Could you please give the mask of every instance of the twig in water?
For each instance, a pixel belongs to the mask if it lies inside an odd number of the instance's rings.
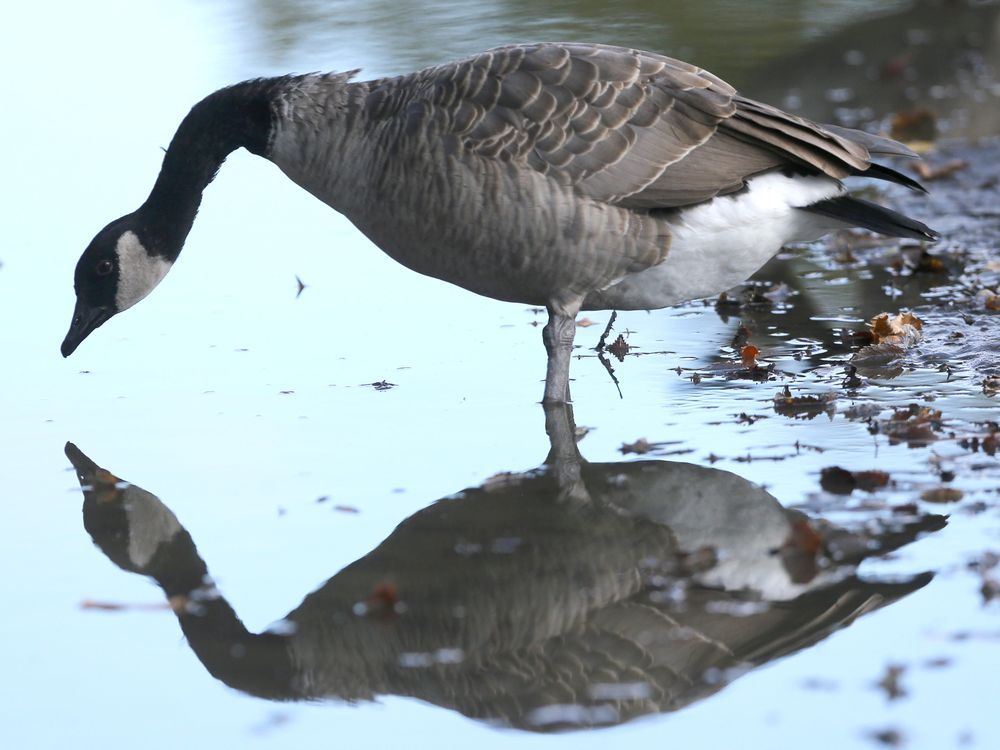
[[[598,352],[604,352],[606,340],[611,331],[617,316],[617,311],[612,311],[610,318],[604,331],[600,337],[598,344],[594,349]],[[608,366],[606,362],[606,366]]]
[[[599,360],[604,366],[615,385],[618,391],[620,399],[624,400],[618,379],[614,374],[614,370],[609,360],[604,355],[603,351],[598,350],[598,356]],[[612,315],[612,322],[614,318]],[[609,325],[609,331],[610,329],[610,323]]]

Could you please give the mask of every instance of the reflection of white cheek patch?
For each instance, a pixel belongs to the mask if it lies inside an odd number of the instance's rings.
[[[118,259],[119,278],[116,296],[116,305],[119,312],[135,304],[149,294],[164,277],[173,265],[165,259],[149,255],[134,232],[126,231],[119,239],[115,249]]]

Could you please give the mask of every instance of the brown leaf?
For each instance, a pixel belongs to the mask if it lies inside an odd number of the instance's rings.
[[[822,546],[822,538],[805,517],[793,522],[789,538],[785,542],[787,549],[789,547],[798,552],[813,557],[817,555]]]
[[[938,439],[936,432],[942,429],[942,414],[940,410],[936,410],[913,403],[902,409],[897,409],[889,419],[879,423],[880,430],[889,437],[891,444],[906,442],[912,447],[925,445]]]
[[[624,443],[619,449],[622,454],[634,453],[640,455],[645,454],[653,450],[654,446],[644,438],[640,438],[632,443]]]
[[[167,602],[153,603],[126,603],[102,601],[90,600],[82,600],[79,605],[81,609],[89,610],[112,611],[159,611],[171,609],[171,604]]]
[[[906,143],[917,142],[932,142],[936,136],[936,116],[929,109],[921,108],[897,112],[892,116],[890,124],[890,138]],[[883,68],[884,72],[889,68]]]
[[[810,419],[822,413],[833,413],[835,407],[833,403],[836,399],[836,394],[832,393],[823,394],[818,396],[809,395],[793,396],[788,386],[785,386],[783,390],[774,396],[774,406],[775,412],[781,415],[795,418]]]
[[[914,168],[917,173],[923,180],[930,181],[943,178],[968,167],[968,162],[961,159],[956,159],[933,166],[925,162],[918,162]]]
[[[1000,393],[1000,376],[989,376],[984,379],[983,386],[983,391],[985,395],[991,396]]]
[[[910,346],[920,339],[923,322],[913,314],[908,312],[890,318],[888,313],[883,313],[874,317],[869,324],[875,344],[889,342],[904,346]]]
[[[857,484],[858,488],[868,492],[872,492],[879,488],[886,487],[889,483],[890,479],[890,475],[886,472],[875,470],[854,472],[854,478]]]
[[[748,345],[743,347],[740,351],[741,360],[744,367],[749,368],[756,366],[756,357],[760,354],[760,350],[755,345]]]
[[[956,502],[962,499],[963,495],[961,491],[954,488],[946,487],[939,487],[924,491],[920,496],[925,502],[940,503],[949,503]]]
[[[615,341],[607,347],[608,351],[617,358],[619,362],[624,361],[624,357],[629,353],[630,347],[624,339],[623,335],[619,334]]]
[[[588,318],[583,318],[576,321],[576,326],[582,328],[586,328],[596,324]]]
[[[877,489],[887,486],[890,481],[890,475],[886,472],[875,470],[852,472],[840,467],[835,466],[822,469],[820,482],[823,489],[834,494],[851,494],[855,488],[869,492],[873,492]]]
[[[847,495],[851,494],[857,485],[856,481],[852,472],[837,466],[823,468],[821,471],[820,480],[821,487],[826,491],[834,494]]]
[[[402,609],[397,587],[394,582],[386,580],[376,583],[364,603],[363,614],[384,617],[388,617],[396,614]]]

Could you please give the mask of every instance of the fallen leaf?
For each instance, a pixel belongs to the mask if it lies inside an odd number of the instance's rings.
[[[935,140],[936,134],[936,115],[925,107],[897,112],[892,117],[890,123],[890,137],[903,143],[922,142],[931,142]],[[896,74],[886,73],[891,67],[883,67],[883,73],[894,78]]]
[[[151,603],[124,603],[90,600],[82,600],[79,605],[81,609],[89,610],[112,611],[159,611],[168,610],[172,607],[169,602]]]
[[[888,313],[882,313],[871,320],[869,324],[872,343],[859,349],[852,357],[851,361],[859,366],[864,365],[870,367],[885,364],[902,356],[906,350],[921,340],[923,323],[913,313],[904,313],[890,318]]]
[[[821,487],[826,491],[834,494],[847,495],[851,494],[857,485],[852,472],[837,466],[821,468],[820,481]]]
[[[625,340],[623,335],[619,334],[615,341],[607,347],[608,351],[617,358],[619,362],[623,362],[625,356],[630,352],[630,347]]]
[[[900,678],[907,668],[902,665],[895,665],[889,664],[886,669],[886,672],[876,685],[886,693],[886,697],[891,701],[899,698],[905,696],[907,692],[900,683]]]
[[[790,548],[797,552],[811,556],[815,556],[822,547],[822,537],[804,517],[793,522],[790,534],[785,544],[786,548]]]
[[[757,366],[756,357],[760,354],[760,350],[755,345],[748,345],[743,347],[740,351],[741,360],[744,367],[751,368]]]
[[[990,376],[985,378],[983,384],[983,391],[985,395],[991,396],[1000,393],[1000,376]]]
[[[645,454],[653,450],[654,446],[644,438],[640,438],[632,443],[623,443],[619,450],[623,454],[634,453],[640,455]]]
[[[968,162],[961,159],[955,159],[933,166],[925,162],[919,162],[913,167],[921,179],[926,181],[930,181],[943,178],[968,167]]]
[[[879,430],[888,436],[891,444],[905,442],[912,447],[918,447],[923,446],[938,439],[936,432],[941,430],[942,414],[940,410],[936,410],[913,403],[902,409],[897,409],[889,419],[878,423]]]
[[[855,489],[871,492],[888,485],[891,478],[888,473],[876,470],[854,472],[835,466],[822,469],[820,482],[823,489],[834,494],[850,494]]]
[[[855,480],[859,489],[870,492],[874,492],[877,489],[888,486],[890,479],[890,475],[885,472],[877,470],[854,472]]]
[[[944,487],[939,487],[923,491],[920,496],[925,502],[940,503],[949,503],[956,502],[962,499],[963,495],[961,491],[954,488]]]
[[[596,324],[588,318],[583,318],[576,321],[576,326],[582,328],[586,328]]]
[[[890,318],[888,313],[883,313],[874,317],[869,324],[874,343],[892,342],[903,346],[910,346],[920,340],[923,322],[912,313],[907,312]]]
[[[834,408],[833,403],[836,399],[836,394],[832,393],[823,394],[818,396],[809,395],[793,396],[788,386],[785,386],[783,390],[773,397],[775,412],[781,415],[796,418],[811,419],[821,413],[833,414]]]
[[[874,731],[870,733],[870,737],[880,743],[889,747],[898,747],[902,746],[905,740],[905,736],[898,730],[894,728],[890,728],[882,730]]]
[[[382,617],[390,617],[406,609],[402,606],[396,584],[391,581],[379,581],[374,586],[359,611],[364,615],[372,615]]]

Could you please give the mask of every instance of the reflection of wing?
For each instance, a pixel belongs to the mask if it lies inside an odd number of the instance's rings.
[[[753,540],[783,538],[791,518],[770,495],[733,474],[695,466],[655,461],[584,466],[574,495],[564,494],[569,465],[498,479],[435,503],[405,520],[384,542],[312,593],[270,633],[250,634],[214,587],[189,535],[157,497],[134,486],[119,491],[120,481],[68,445],[84,491],[85,525],[103,551],[123,568],[154,577],[171,599],[188,643],[211,674],[238,690],[273,699],[368,699],[385,694],[411,696],[476,717],[538,731],[622,722],[636,715],[677,709],[720,689],[731,670],[755,666],[812,644],[860,615],[925,585],[929,575],[894,584],[867,583],[845,572],[835,584],[826,586],[818,576],[778,602],[743,584],[726,589],[727,576],[712,578],[713,556],[684,554],[684,539],[738,551],[740,535],[721,520],[691,512],[723,491],[733,519]],[[910,541],[922,526],[897,523],[893,543]],[[556,452],[564,465],[575,462],[573,443]],[[664,521],[672,518],[682,535]]]
[[[596,200],[633,208],[685,206],[740,189],[746,177],[777,166],[800,165],[838,178],[867,170],[871,152],[907,153],[898,143],[844,129],[826,128],[737,95],[732,87],[701,68],[653,53],[599,45],[533,44],[498,48],[458,62],[373,84],[366,111],[373,123],[390,118],[403,121],[403,137],[441,136],[450,151],[524,163]]]
[[[581,630],[550,639],[533,649],[510,653],[466,671],[470,678],[450,695],[453,705],[464,714],[480,718],[502,719],[511,725],[543,731],[585,725],[616,724],[639,715],[676,710],[716,692],[743,671],[810,646],[869,611],[891,603],[928,583],[932,576],[925,574],[904,583],[871,584],[852,577],[834,586],[785,603],[740,603],[731,593],[698,589],[689,590],[683,604],[664,606],[636,600],[595,611]]]

